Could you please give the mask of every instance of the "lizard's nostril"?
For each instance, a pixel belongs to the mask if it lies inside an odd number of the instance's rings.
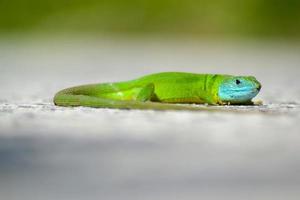
[[[258,92],[259,90],[260,92],[261,86],[260,84],[257,88]]]

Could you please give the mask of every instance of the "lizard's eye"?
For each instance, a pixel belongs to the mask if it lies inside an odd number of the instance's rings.
[[[236,79],[236,83],[238,86],[241,82],[239,79]]]

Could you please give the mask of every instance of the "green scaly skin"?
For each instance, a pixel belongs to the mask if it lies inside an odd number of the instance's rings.
[[[198,104],[223,105],[229,103],[221,101],[218,94],[219,86],[224,79],[234,77],[230,75],[206,74],[198,74],[178,72],[165,72],[145,76],[138,79],[123,82],[107,83],[93,84],[74,87],[65,89],[57,93],[54,98],[55,105],[62,106],[83,106],[99,108],[137,109],[171,110],[204,110],[209,108],[202,108],[184,105],[177,105],[189,103]]]

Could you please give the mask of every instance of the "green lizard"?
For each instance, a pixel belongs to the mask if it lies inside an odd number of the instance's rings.
[[[252,99],[257,95],[261,88],[261,84],[252,76],[239,76],[212,74],[198,74],[178,72],[165,72],[148,75],[134,80],[121,82],[92,84],[68,88],[58,92],[54,98],[55,105],[62,106],[81,106],[107,108],[132,109],[151,109],[166,110],[170,109],[181,110],[192,110],[196,107],[180,105],[176,103],[183,104],[189,103],[198,104],[223,105],[228,104],[253,104]]]

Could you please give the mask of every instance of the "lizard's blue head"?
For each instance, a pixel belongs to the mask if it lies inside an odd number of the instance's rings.
[[[253,98],[257,95],[261,88],[261,84],[257,81],[255,77],[251,76],[233,76],[235,77],[230,77],[223,80],[220,85],[218,93],[219,97],[222,102],[227,102],[235,104],[240,104],[250,102],[252,98]]]

